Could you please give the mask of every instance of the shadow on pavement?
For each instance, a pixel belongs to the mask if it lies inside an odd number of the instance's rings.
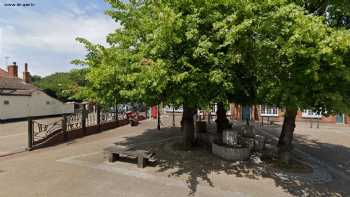
[[[196,147],[190,151],[183,151],[180,146],[181,138],[181,132],[179,128],[164,128],[160,130],[147,130],[141,135],[125,138],[125,140],[115,144],[119,145],[128,146],[145,149],[152,148],[156,153],[159,161],[157,166],[158,172],[167,173],[169,177],[185,177],[186,182],[189,190],[188,196],[195,194],[199,183],[203,181],[211,187],[215,187],[212,177],[216,175],[231,175],[238,178],[256,179],[267,178],[273,179],[276,187],[281,187],[285,191],[293,195],[300,196],[322,196],[326,197],[333,196],[345,196],[350,195],[346,189],[346,185],[339,184],[339,182],[334,182],[322,184],[313,184],[301,178],[297,178],[286,179],[282,177],[268,164],[257,164],[249,161],[243,162],[227,162],[211,154],[210,151],[200,147]],[[157,142],[157,141],[168,138],[168,141]],[[331,144],[326,146],[332,148]],[[350,152],[348,148],[346,151]]]

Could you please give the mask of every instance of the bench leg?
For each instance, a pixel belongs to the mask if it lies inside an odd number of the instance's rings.
[[[118,160],[119,159],[119,155],[118,154],[110,153],[108,155],[108,161],[110,162],[114,162]]]
[[[138,163],[137,164],[138,168],[144,168],[145,166],[145,160],[143,156],[144,155],[138,155]]]

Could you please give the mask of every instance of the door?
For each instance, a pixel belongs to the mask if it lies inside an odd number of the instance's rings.
[[[244,121],[249,120],[250,122],[251,118],[251,107],[247,105],[244,105],[242,108],[242,120]]]
[[[336,117],[336,123],[339,124],[344,124],[344,114],[337,114]]]

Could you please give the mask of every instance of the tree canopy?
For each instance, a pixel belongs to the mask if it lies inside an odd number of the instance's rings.
[[[342,1],[313,1],[263,0],[259,1],[243,0],[222,0],[214,1],[192,0],[183,1],[159,0],[132,0],[128,1],[108,0],[112,8],[106,12],[122,27],[108,35],[107,40],[110,47],[95,45],[83,39],[79,39],[89,51],[85,60],[74,62],[89,65],[88,79],[91,83],[92,96],[103,103],[125,100],[136,100],[152,104],[161,102],[187,106],[192,108],[205,106],[212,102],[232,101],[243,104],[262,103],[275,105],[287,109],[287,134],[286,145],[289,146],[294,128],[296,109],[313,109],[324,113],[349,112],[350,108],[350,32],[342,28],[334,29],[333,26],[339,27],[346,26],[348,11]],[[191,118],[188,113],[185,118]]]

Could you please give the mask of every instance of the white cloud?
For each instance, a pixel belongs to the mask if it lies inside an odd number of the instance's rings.
[[[90,12],[95,9],[97,5],[93,3],[88,4],[82,7],[75,3],[68,3],[62,8],[51,9],[41,12],[31,9],[13,9],[13,17],[9,20],[0,19],[0,57],[2,61],[4,56],[10,56],[12,61],[27,61],[36,68],[34,74],[40,74],[45,75],[52,72],[65,71],[73,66],[67,66],[72,59],[81,57],[85,54],[85,50],[81,44],[75,41],[75,37],[83,37],[94,43],[106,45],[106,36],[120,26],[109,17],[105,16],[103,12],[97,13]],[[1,40],[1,31],[2,33],[2,43]],[[54,63],[51,59],[55,58]],[[59,63],[64,65],[58,66]]]
[[[105,36],[117,28],[117,24],[106,16],[102,15],[98,15],[93,17],[84,16],[74,16],[63,13],[58,13],[54,15],[44,16],[37,16],[37,14],[28,17],[25,22],[16,24],[16,26],[12,25],[7,25],[3,27],[4,47],[6,51],[7,48],[11,49],[15,48],[20,49],[20,47],[28,47],[51,50],[61,52],[77,52],[82,50],[81,46],[75,41],[75,37],[83,37],[93,42],[104,44],[106,44],[105,40]]]

